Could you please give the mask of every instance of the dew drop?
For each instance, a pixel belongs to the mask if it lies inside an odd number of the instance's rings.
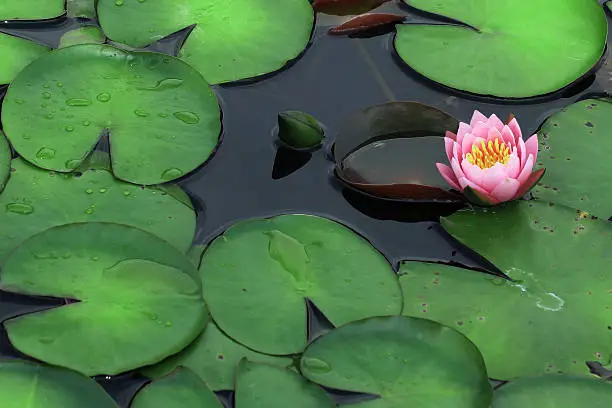
[[[16,99],[13,101],[17,104],[23,104],[25,101],[22,99]]]
[[[107,93],[101,93],[97,95],[96,99],[101,102],[107,102],[111,99],[111,95]]]
[[[54,338],[48,337],[42,337],[38,339],[41,344],[50,344],[54,342],[55,340]]]
[[[124,4],[124,0],[116,0],[115,3],[116,6],[122,6]]]
[[[55,150],[47,147],[42,147],[44,148],[39,149],[37,153],[36,152],[36,157],[41,160],[45,160],[52,159],[55,157]]]
[[[161,178],[164,180],[172,180],[177,178],[183,175],[183,173],[180,169],[176,168],[169,168],[171,169],[167,169],[162,173]]]
[[[130,195],[131,193],[128,191],[124,191],[124,196],[126,196],[126,197]]]
[[[313,372],[320,373],[327,373],[331,371],[331,365],[326,362],[322,360],[315,358],[311,358],[307,357],[303,359],[303,365],[308,369]]]
[[[32,137],[29,135],[25,134],[21,136],[23,137],[22,138],[26,140],[30,139]]]
[[[89,188],[84,191],[88,194],[93,194],[94,190],[90,188]]]
[[[67,132],[71,132],[74,131],[74,127],[70,125],[69,125],[65,127],[65,131]]]
[[[59,82],[57,84],[58,87],[63,87],[63,83]]]
[[[65,162],[65,166],[67,169],[71,169],[71,170],[77,167],[78,167],[81,162],[81,160],[77,159],[70,159]]]
[[[51,94],[51,93],[46,91],[42,93],[42,97],[45,99],[50,99],[52,95]]]
[[[140,109],[136,109],[134,112],[135,115],[139,117],[148,117],[149,115],[149,113],[145,111]]]
[[[34,207],[28,204],[24,203],[10,203],[6,205],[6,212],[8,212],[22,215],[26,215],[30,214],[34,212]]]
[[[98,259],[98,256],[93,256],[92,255],[91,260],[96,261],[98,261],[99,257]]]
[[[54,115],[51,113],[47,113],[45,116],[45,118],[49,120],[54,118]]]
[[[157,82],[153,87],[141,88],[136,88],[140,90],[160,91],[170,89],[175,89],[181,86],[185,82],[181,79],[173,78],[166,78]],[[157,64],[153,65],[154,64],[149,64],[149,69],[154,69]]]
[[[82,122],[83,126],[90,126],[91,122],[86,120],[87,121],[84,121]]]
[[[183,122],[187,124],[195,124],[199,123],[199,119],[200,120],[198,115],[192,112],[188,111],[180,111],[178,112],[174,112],[173,115],[175,117]]]
[[[108,190],[105,188],[101,188],[100,187],[99,192],[103,194],[104,193]]]
[[[88,99],[80,98],[70,98],[65,101],[66,105],[71,106],[87,106],[91,105],[92,102]]]
[[[85,211],[85,213],[89,215],[93,214],[94,210],[94,209],[90,207],[91,208],[87,208]]]
[[[159,113],[158,116],[164,118],[168,117],[168,114],[164,113]]]

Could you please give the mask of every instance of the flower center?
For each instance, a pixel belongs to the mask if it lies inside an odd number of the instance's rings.
[[[486,145],[484,141],[481,141],[480,146],[473,144],[471,151],[465,155],[466,159],[472,164],[474,164],[483,169],[489,168],[493,166],[497,163],[507,164],[510,157],[510,147],[503,143],[499,144],[499,139],[495,139],[495,141],[489,141]]]

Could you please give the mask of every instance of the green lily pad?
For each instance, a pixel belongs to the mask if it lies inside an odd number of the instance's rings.
[[[116,180],[109,171],[102,168],[94,169],[83,169],[82,175],[50,172],[39,169],[19,158],[12,161],[12,173],[4,191],[0,196],[0,223],[3,227],[0,231],[0,259],[5,258],[11,250],[29,237],[51,227],[71,223],[93,221],[103,221],[131,225],[163,238],[184,253],[190,248],[196,228],[196,214],[188,204],[182,201],[178,193],[170,194],[162,187],[142,187]]]
[[[223,408],[223,406],[212,391],[208,387],[198,376],[189,369],[181,367],[167,377],[153,382],[144,387],[135,397],[130,407],[133,408]]]
[[[320,387],[307,381],[298,374],[291,370],[265,364],[250,362],[245,359],[240,362],[237,370],[235,400],[236,408],[281,408],[293,406],[303,408],[331,408],[336,406],[331,399]]]
[[[608,265],[612,260],[609,249],[612,244],[612,228],[607,222],[587,217],[571,208],[535,201],[522,201],[490,209],[464,210],[441,220],[444,228],[461,242],[481,254],[515,281],[510,281],[484,273],[443,265],[408,262],[400,270],[405,302],[403,314],[424,317],[453,327],[462,332],[479,347],[484,357],[491,377],[504,380],[548,372],[589,373],[585,361],[598,361],[605,366],[612,361],[612,276],[608,272]]]
[[[314,12],[308,0],[183,0],[179,5],[173,0],[140,1],[136,0],[100,0],[97,9],[101,26],[110,39],[136,47],[146,46],[170,34],[195,24],[180,53],[181,58],[201,72],[208,82],[214,84],[234,81],[257,76],[278,70],[301,53],[306,47],[309,41],[314,21]]]
[[[83,223],[54,227],[27,239],[4,262],[0,276],[0,289],[17,293],[75,299],[80,302],[21,316],[3,322],[9,338],[16,349],[46,363],[70,368],[90,376],[100,374],[116,374],[155,363],[183,349],[203,330],[207,316],[196,269],[186,256],[158,237],[129,226],[107,223]]]
[[[21,0],[17,1],[3,1],[0,5],[0,20],[30,20],[49,19],[61,16],[65,12],[64,8],[65,0]]]
[[[305,298],[309,298],[327,317],[335,325],[370,316],[399,314],[402,306],[402,299],[397,277],[386,259],[364,239],[342,225],[327,219],[308,215],[283,215],[268,219],[257,219],[241,222],[231,227],[221,236],[213,241],[204,254],[200,268],[205,298],[215,321],[224,332],[237,341],[256,351],[281,355],[301,352],[307,344],[307,318]]]
[[[93,408],[118,408],[110,396],[93,380],[75,372],[61,368],[46,366],[24,361],[13,360],[0,362],[0,400],[3,408],[80,408],[84,407]]]
[[[235,342],[220,331],[214,323],[209,323],[203,333],[188,347],[178,354],[170,357],[158,364],[140,370],[145,375],[154,379],[162,377],[172,372],[176,367],[183,366],[189,368],[208,384],[214,390],[222,390],[233,389],[237,366],[241,359],[246,358],[250,361],[270,364],[282,367],[287,367],[293,364],[293,360],[289,358],[271,356],[255,352]]]
[[[73,30],[69,31],[62,35],[59,45],[59,48],[63,48],[74,45],[81,44],[103,44],[106,39],[104,34],[99,27],[91,25],[92,26],[83,26]]]
[[[477,348],[470,341],[457,331],[428,320],[398,316],[373,318],[351,323],[331,331],[314,341],[306,350],[301,360],[301,372],[309,379],[324,386],[339,389],[376,395],[380,397],[357,405],[364,408],[401,408],[408,407],[431,408],[489,408],[492,394],[483,360]]]
[[[66,4],[67,14],[70,17],[75,17],[92,19],[96,19],[96,4],[97,0],[66,0]]]
[[[12,154],[10,146],[1,130],[0,133],[0,192],[4,190],[7,181],[10,173],[11,167]]]
[[[612,141],[609,136],[609,131],[612,124],[612,99],[587,99],[571,105],[548,118],[543,124],[538,136],[540,147],[538,162],[549,170],[532,192],[536,197],[589,211],[602,218],[612,217],[612,176],[610,172],[609,158],[612,153]]]
[[[48,52],[51,48],[31,42],[27,40],[3,33],[0,33],[0,53],[3,57],[0,60],[0,84],[9,84],[23,68],[42,55]],[[13,2],[10,4],[18,4],[18,2]]]
[[[65,172],[74,170],[92,150],[104,131],[109,133],[113,173],[120,179],[140,184],[155,184],[179,178],[202,164],[213,152],[218,142],[221,127],[219,106],[216,97],[199,73],[183,62],[173,57],[151,52],[128,52],[106,45],[83,44],[55,50],[43,56],[25,68],[15,79],[7,91],[2,108],[2,119],[5,133],[15,149],[23,158],[42,168]]]
[[[279,138],[289,146],[296,149],[304,149],[313,148],[320,145],[323,138],[324,130],[315,118],[305,112],[297,111],[286,111],[278,114],[278,124],[279,130],[278,132]]]
[[[454,19],[471,26],[414,24],[397,26],[395,47],[399,55],[412,69],[434,81],[453,88],[474,93],[514,98],[524,98],[553,92],[570,84],[592,69],[604,52],[607,33],[607,23],[604,11],[596,0],[530,0],[527,5],[524,0],[507,0],[493,4],[488,0],[450,0],[442,1],[420,0],[402,0],[407,4],[418,9]]]
[[[598,379],[578,376],[558,375],[551,374],[542,376],[522,378],[504,385],[495,392],[492,408],[541,408],[545,407],[564,408],[608,408],[612,399],[612,383]]]

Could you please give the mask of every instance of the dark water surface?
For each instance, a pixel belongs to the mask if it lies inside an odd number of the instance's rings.
[[[475,108],[488,115],[495,112],[502,119],[512,112],[517,117],[526,136],[534,133],[547,116],[563,107],[588,96],[601,95],[612,88],[612,76],[607,59],[603,60],[596,73],[592,73],[565,90],[537,99],[514,101],[478,97],[455,92],[425,79],[402,64],[392,48],[393,33],[371,38],[354,39],[326,35],[327,29],[341,20],[332,16],[319,16],[310,47],[302,57],[286,69],[263,80],[246,84],[214,87],[223,108],[223,139],[216,154],[207,164],[179,181],[182,188],[190,195],[198,210],[197,243],[206,243],[238,220],[288,213],[304,213],[321,215],[341,222],[364,236],[395,265],[399,260],[412,259],[462,263],[468,266],[486,268],[486,264],[446,236],[437,223],[438,216],[453,212],[453,207],[440,204],[404,203],[375,199],[353,191],[335,179],[330,151],[334,136],[343,120],[349,115],[369,106],[396,100],[411,100],[433,105],[467,122]],[[278,113],[287,110],[302,110],[312,115],[326,126],[326,146],[310,155],[278,148],[273,132]],[[93,24],[84,20],[59,19],[43,24],[37,23],[33,31],[30,23],[0,23],[0,30],[55,46],[61,33],[82,24]],[[0,322],[10,317],[60,304],[54,300],[39,299],[0,292]],[[121,405],[125,407],[144,379],[129,373],[121,376],[100,378],[102,384]],[[10,346],[5,333],[0,330],[0,357],[24,357]],[[148,48],[171,53],[182,40],[179,34]],[[423,21],[423,15],[415,12],[413,21]],[[391,5],[384,11],[391,11],[399,6]],[[224,393],[229,405],[231,394]]]

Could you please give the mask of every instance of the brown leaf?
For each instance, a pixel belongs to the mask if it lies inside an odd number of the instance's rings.
[[[506,121],[506,124],[509,124],[514,118],[515,120],[515,118],[514,114],[510,113]]]
[[[334,27],[329,30],[329,34],[336,35],[349,35],[358,33],[377,27],[398,23],[404,20],[405,16],[397,14],[385,13],[367,13],[355,17],[338,26]]]
[[[352,15],[365,13],[390,0],[315,0],[312,6],[315,11],[327,14],[338,15]]]

